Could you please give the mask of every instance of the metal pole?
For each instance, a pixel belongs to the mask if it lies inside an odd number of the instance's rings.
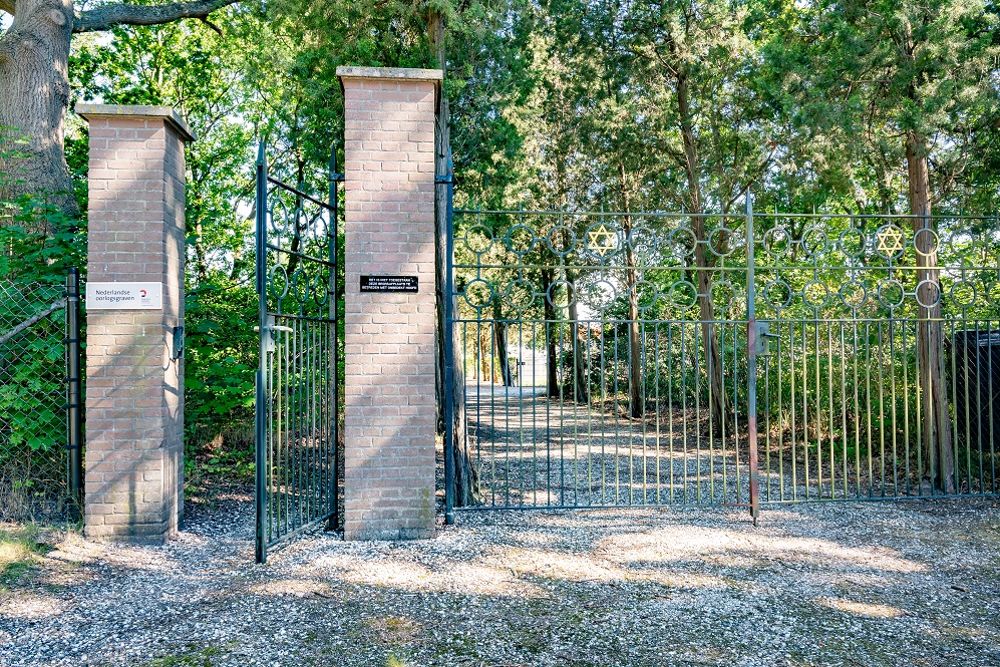
[[[267,166],[266,161],[266,144],[261,140],[256,165],[256,286],[258,293],[259,317],[259,366],[256,377],[255,398],[255,416],[256,538],[256,562],[266,563],[266,513],[267,496],[266,492],[267,470],[266,442],[267,412],[267,387],[266,362],[268,351],[267,339],[272,334],[268,326],[266,292],[266,277]]]
[[[339,526],[339,462],[340,458],[339,443],[339,332],[337,285],[337,238],[339,209],[338,204],[338,184],[342,177],[337,171],[336,144],[331,149],[329,168],[329,188],[328,199],[331,219],[328,228],[328,248],[330,264],[330,319],[334,322],[332,335],[333,349],[331,364],[333,422],[332,427],[333,449],[332,474],[330,482],[331,514],[327,529],[336,531]]]
[[[78,268],[71,268],[67,276],[66,289],[66,320],[67,414],[68,454],[68,477],[70,497],[75,505],[78,512],[82,502],[83,473],[82,460],[82,401],[80,308],[79,273]]]
[[[760,512],[758,454],[757,395],[757,361],[758,331],[755,306],[755,246],[753,226],[752,192],[748,189],[745,197],[746,213],[747,275],[747,345],[748,367],[747,371],[748,397],[748,414],[749,476],[750,510],[754,525],[757,525]]]
[[[446,206],[446,281],[444,298],[445,326],[443,346],[445,355],[443,389],[442,393],[445,403],[444,416],[445,500],[445,521],[448,526],[455,522],[454,509],[456,493],[454,431],[455,414],[454,387],[454,348],[453,329],[455,291],[454,278],[454,245],[453,212],[454,178],[452,159],[449,151],[447,164],[449,168],[444,180],[447,189]]]

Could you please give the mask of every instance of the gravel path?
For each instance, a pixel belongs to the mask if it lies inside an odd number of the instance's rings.
[[[644,419],[629,417],[627,400],[582,403],[545,397],[542,387],[506,387],[481,383],[466,386],[465,413],[470,446],[477,470],[481,503],[492,508],[622,506],[677,504],[745,504],[749,502],[749,453],[745,414],[731,413],[723,430],[711,432],[706,408],[688,405],[672,408],[654,401]],[[800,418],[799,431],[780,429],[762,418],[758,444],[762,501],[769,502],[933,495],[933,489],[911,476],[916,467],[916,442],[907,447],[901,434],[873,432],[873,447],[848,448],[844,438],[816,441],[817,423],[825,428],[832,418],[828,413],[815,412],[805,431],[811,434],[807,444]],[[970,477],[959,455],[958,492],[1000,491],[995,474],[996,463],[987,457]]]
[[[208,507],[193,507],[186,532],[166,547],[105,546],[70,537],[46,556],[38,573],[11,591],[0,591],[0,665],[113,665],[166,666],[339,665],[356,666],[488,665],[499,667],[546,665],[916,665],[984,667],[1000,665],[1000,500],[850,504],[817,504],[768,509],[755,530],[741,511],[692,509],[466,513],[434,540],[410,543],[345,543],[328,534],[306,538],[273,555],[267,567],[252,564],[251,502],[235,494]]]

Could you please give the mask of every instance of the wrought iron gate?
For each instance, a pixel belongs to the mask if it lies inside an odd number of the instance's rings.
[[[447,320],[456,344],[454,363],[464,377],[464,401],[448,403],[462,413],[464,426],[445,460],[468,460],[475,508],[586,507],[680,503],[728,504],[748,507],[756,519],[760,503],[996,493],[1000,423],[994,439],[994,406],[1000,415],[1000,310],[996,225],[984,218],[754,214],[750,203],[736,215],[543,211],[454,211],[450,261],[453,285]]]
[[[328,200],[324,201],[306,193],[303,185],[292,186],[270,177],[263,143],[257,161],[256,238],[257,286],[259,301],[260,362],[256,383],[256,498],[257,516],[256,561],[265,563],[268,550],[300,533],[324,525],[335,530],[338,516],[338,453],[337,218],[337,184],[341,179],[331,158]]]

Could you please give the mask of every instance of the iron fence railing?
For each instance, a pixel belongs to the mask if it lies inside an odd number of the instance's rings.
[[[454,359],[465,376],[463,446],[475,472],[475,506],[498,508],[717,503],[756,507],[761,502],[889,498],[998,493],[1000,446],[1000,303],[999,220],[985,217],[755,214],[749,204],[744,214],[694,215],[687,213],[455,210],[448,292],[457,300],[448,320],[459,342]]]
[[[79,281],[75,269],[64,285],[40,283],[0,282],[0,520],[21,520],[74,518],[78,515],[82,477],[82,383],[79,322]]]

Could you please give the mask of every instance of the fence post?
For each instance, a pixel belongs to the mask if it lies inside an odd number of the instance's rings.
[[[447,173],[442,180],[446,185],[446,221],[447,226],[446,261],[446,276],[443,301],[445,313],[444,321],[445,329],[438,334],[443,336],[444,354],[445,358],[442,396],[445,406],[444,415],[445,518],[446,524],[453,525],[455,521],[456,477],[455,442],[455,413],[456,409],[454,391],[455,376],[454,325],[455,290],[454,275],[454,241],[453,218],[454,176],[452,160],[449,152]]]
[[[755,305],[756,296],[755,289],[755,246],[753,222],[752,194],[748,188],[745,196],[747,272],[747,358],[748,364],[747,375],[748,403],[747,414],[749,458],[748,462],[749,478],[750,510],[754,525],[757,524],[760,512],[759,483],[757,404],[757,352],[759,331],[757,325]]]
[[[77,512],[82,505],[82,418],[80,346],[81,338],[79,305],[80,301],[79,282],[79,269],[71,268],[67,276],[66,285],[66,354],[67,402],[68,470],[69,493]]]

